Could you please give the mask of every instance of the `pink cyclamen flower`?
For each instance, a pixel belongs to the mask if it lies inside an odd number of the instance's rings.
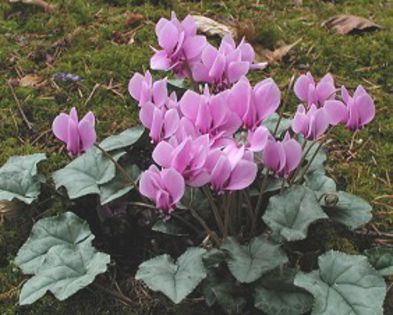
[[[128,86],[128,90],[130,94],[133,98],[139,102],[139,106],[143,106],[145,103],[150,102],[154,103],[156,106],[161,107],[166,103],[168,98],[167,79],[159,80],[153,83],[152,77],[149,71],[146,71],[145,76],[139,73],[135,73],[129,82]]]
[[[143,125],[150,130],[149,135],[153,143],[157,143],[163,139],[167,139],[173,135],[176,131],[178,127],[180,118],[179,117],[178,110],[175,108],[168,109],[164,108],[160,108],[156,106],[150,102],[146,102],[141,108],[139,113],[139,117]]]
[[[253,160],[252,153],[243,147],[238,148],[236,145],[229,145],[222,150],[218,149],[212,150],[209,154],[206,165],[211,175],[210,183],[213,189],[218,192],[237,190],[241,190],[252,184],[256,177],[257,173],[257,166]]]
[[[253,152],[262,152],[265,147],[268,141],[272,136],[269,131],[266,127],[261,125],[254,130],[249,130],[247,136],[248,149]]]
[[[294,85],[294,90],[295,94],[300,100],[304,102],[309,106],[313,104],[319,107],[323,106],[324,102],[335,98],[335,92],[336,90],[333,77],[329,74],[327,74],[316,84],[313,77],[310,72],[306,72],[308,73],[300,76],[296,81]]]
[[[375,105],[373,99],[360,84],[355,91],[352,98],[347,90],[343,85],[342,90],[342,98],[344,102],[338,101],[327,101],[324,107],[325,107],[329,115],[331,124],[336,125],[344,122],[347,128],[353,131],[361,128],[372,121],[375,116]]]
[[[155,202],[157,208],[165,215],[169,215],[180,200],[184,194],[185,186],[183,177],[174,169],[172,168],[160,170],[153,164],[149,169],[142,173],[139,184],[139,190],[141,194]]]
[[[156,25],[155,31],[157,36],[159,46],[163,49],[159,50],[155,50],[155,53],[150,61],[151,68],[155,70],[164,70],[166,71],[172,69],[177,75],[182,76],[187,75],[187,70],[191,63],[198,59],[206,43],[206,36],[196,35],[197,27],[192,17],[188,15],[181,23],[177,18],[174,12],[172,12],[171,21],[165,18],[161,18]]]
[[[287,177],[290,173],[298,167],[301,160],[302,155],[302,151],[301,146],[296,140],[290,138],[289,134],[287,133],[282,141],[277,141],[271,138],[266,145],[263,152],[263,161],[265,166],[279,176],[283,177]]]
[[[245,127],[249,129],[255,129],[263,120],[267,118],[277,110],[281,101],[281,93],[276,83],[270,78],[264,80],[260,82],[252,88],[247,78],[243,77],[226,93],[229,107],[241,118]]]
[[[198,131],[203,134],[209,134],[214,139],[218,139],[224,137],[230,137],[241,127],[241,121],[237,115],[227,107],[225,95],[221,93],[215,95],[211,95],[207,86],[206,85],[203,96],[191,90],[187,90],[179,102],[179,106],[182,114],[188,119],[189,119]]]
[[[184,177],[186,184],[187,184],[193,187],[200,187],[209,182],[210,176],[205,166],[205,165],[210,148],[210,144],[209,135],[203,135],[193,139],[189,136],[179,144],[171,137],[172,142],[161,141],[156,147],[153,152],[153,160],[162,167],[167,168],[171,167],[178,171]]]
[[[265,65],[263,64],[254,64],[255,53],[251,45],[245,42],[243,38],[237,47],[231,35],[226,35],[222,40],[219,49],[216,48],[210,44],[207,44],[202,51],[200,62],[193,64],[193,77],[195,81],[215,84],[218,89],[222,89],[225,88],[239,80],[242,76],[246,75],[250,69],[261,68]]]
[[[86,151],[93,146],[96,140],[95,121],[95,117],[93,113],[89,112],[83,117],[81,121],[78,121],[78,117],[76,108],[74,106],[71,110],[69,116],[68,114],[62,113],[55,118],[52,125],[52,129],[55,136],[60,140],[66,144],[66,148],[72,156],[76,156]]]
[[[328,113],[324,107],[318,109],[313,103],[307,112],[303,105],[299,105],[296,113],[294,118],[292,122],[292,128],[294,132],[302,134],[307,140],[314,140],[318,139],[322,135],[323,135],[329,126],[330,119]]]

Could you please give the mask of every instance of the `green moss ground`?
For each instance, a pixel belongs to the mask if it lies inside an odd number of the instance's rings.
[[[393,232],[393,199],[383,196],[392,194],[393,166],[393,1],[340,0],[335,4],[327,1],[305,0],[302,7],[295,8],[290,1],[269,1],[231,0],[219,2],[211,1],[130,1],[48,0],[58,6],[53,13],[46,13],[40,8],[19,4],[0,3],[0,165],[11,155],[39,152],[48,152],[49,160],[45,169],[49,172],[65,164],[67,160],[64,154],[59,153],[60,146],[48,132],[53,117],[75,105],[82,114],[93,109],[98,120],[98,136],[102,138],[135,123],[137,118],[136,104],[127,96],[127,83],[133,72],[146,70],[151,53],[150,45],[154,45],[154,23],[162,16],[168,16],[173,9],[181,16],[191,12],[213,17],[234,18],[240,21],[251,21],[256,30],[254,42],[273,48],[280,41],[291,43],[303,38],[284,61],[252,75],[255,81],[270,75],[283,87],[292,75],[308,70],[318,77],[329,71],[334,74],[338,85],[344,84],[352,88],[361,83],[376,97],[377,115],[373,123],[354,137],[344,129],[337,130],[329,147],[332,158],[329,163],[330,171],[342,187],[369,200],[375,207],[375,226],[384,231]],[[0,314],[138,314],[139,311],[125,307],[93,288],[85,290],[62,304],[49,295],[31,307],[18,307],[16,289],[24,278],[11,263],[16,251],[26,238],[32,221],[25,218],[24,224],[8,224],[0,227],[0,293]],[[340,36],[319,26],[322,21],[334,15],[345,13],[365,16],[384,26],[380,31],[358,35]],[[34,131],[28,130],[18,111],[7,81],[18,77],[18,73],[42,76],[46,81],[40,88],[16,87],[15,91],[29,120],[34,124]],[[136,32],[133,45],[115,43],[113,39],[113,32],[126,33],[137,26],[126,25],[126,12],[141,13],[146,17]],[[59,72],[71,72],[84,78],[79,84],[53,84],[50,77]],[[353,253],[357,251],[347,239],[328,237],[330,247]],[[56,55],[53,63],[48,66],[45,62],[45,54]],[[119,85],[116,90],[121,96],[105,88],[111,82]],[[101,85],[86,104],[86,100],[97,83]],[[180,307],[172,313],[184,314],[185,305]],[[296,102],[292,102],[291,109],[295,109]],[[154,73],[158,77],[164,73]]]

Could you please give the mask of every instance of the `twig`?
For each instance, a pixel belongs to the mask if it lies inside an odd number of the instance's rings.
[[[100,84],[96,83],[88,97],[85,102],[84,105],[85,107],[88,104],[94,95],[96,91],[100,86]]]
[[[97,283],[93,283],[93,286],[119,300],[123,303],[130,306],[137,306],[137,304],[126,296],[122,294],[107,288]]]
[[[29,130],[33,130],[33,128],[32,124],[27,118],[23,110],[20,102],[19,99],[18,99],[14,89],[10,82],[8,82],[8,86],[10,87],[13,97],[17,105],[19,111],[23,119]]]

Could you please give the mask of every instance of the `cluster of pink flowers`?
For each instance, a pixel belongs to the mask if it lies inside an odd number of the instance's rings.
[[[255,62],[255,54],[251,45],[242,40],[238,45],[228,36],[224,37],[218,49],[208,43],[205,37],[197,34],[197,27],[190,15],[181,22],[172,14],[171,20],[161,19],[155,27],[160,49],[156,49],[151,61],[151,69],[173,71],[176,76],[187,78],[199,86],[199,91],[187,90],[179,99],[174,91],[169,95],[166,78],[154,82],[149,70],[145,74],[135,73],[128,84],[129,93],[139,104],[139,119],[148,130],[151,140],[156,145],[153,154],[153,160],[159,166],[153,165],[141,175],[139,187],[140,193],[155,202],[158,209],[165,215],[169,215],[181,198],[187,184],[191,187],[200,187],[207,185],[217,193],[245,189],[256,180],[259,163],[280,177],[287,178],[299,166],[303,153],[297,135],[301,135],[307,140],[316,140],[323,136],[329,127],[342,124],[351,130],[360,129],[371,121],[375,114],[375,107],[372,99],[360,85],[351,97],[346,88],[342,88],[341,97],[338,97],[333,77],[328,73],[317,84],[310,73],[300,76],[295,83],[294,91],[301,103],[292,121],[291,130],[287,130],[284,135],[274,135],[263,125],[264,121],[276,112],[281,102],[281,93],[273,79],[267,78],[252,86],[246,77],[249,70],[260,68]],[[72,109],[70,115],[62,114],[54,120],[53,129],[56,136],[67,145],[68,151],[74,156],[86,151],[95,142],[94,115],[90,112],[78,123],[76,109]]]

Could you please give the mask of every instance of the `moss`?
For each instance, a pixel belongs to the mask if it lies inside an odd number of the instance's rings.
[[[355,156],[348,160],[352,134],[342,127],[334,132],[334,144],[338,144],[342,156],[333,151],[329,163],[329,169],[338,181],[339,187],[360,195],[370,201],[381,195],[391,194],[391,186],[383,182],[388,174],[392,180],[393,134],[393,41],[391,34],[393,23],[393,7],[388,1],[370,0],[356,0],[336,1],[336,5],[328,1],[305,1],[302,7],[294,9],[292,1],[263,1],[256,5],[254,0],[194,1],[52,0],[58,9],[49,14],[37,7],[20,4],[0,3],[0,117],[0,165],[13,155],[47,152],[50,159],[42,166],[46,175],[66,164],[68,160],[67,156],[59,152],[60,145],[48,132],[53,118],[61,111],[77,106],[81,115],[90,110],[94,110],[98,121],[97,129],[100,140],[137,122],[137,106],[128,96],[127,85],[129,77],[136,71],[146,71],[151,53],[150,45],[155,46],[154,23],[162,16],[170,17],[170,10],[175,10],[179,17],[192,13],[251,21],[256,29],[255,44],[273,49],[280,41],[290,43],[303,38],[284,62],[269,67],[263,71],[256,71],[251,74],[252,82],[271,75],[280,86],[285,86],[292,75],[309,70],[318,77],[329,71],[334,74],[339,85],[344,84],[352,88],[362,83],[375,96],[378,112],[375,121],[355,137],[368,143],[363,148],[358,140],[352,149]],[[15,305],[16,295],[0,303],[0,314],[67,314],[71,313],[82,314],[132,314],[129,309],[116,303],[94,289],[87,289],[64,303],[59,303],[49,295],[31,307],[21,308]],[[0,292],[6,292],[19,285],[24,278],[11,263],[16,251],[26,238],[30,227],[19,229],[11,223],[0,227],[0,246],[2,263],[0,267]],[[340,36],[319,26],[324,19],[344,12],[369,17],[386,28],[376,32],[352,36]],[[28,131],[21,117],[6,82],[17,77],[19,70],[44,77],[48,83],[39,89],[26,87],[15,89],[24,111],[34,125],[34,131]],[[326,249],[336,249],[356,254],[358,249],[355,243],[343,233],[330,227],[322,230],[319,236]],[[146,19],[136,32],[133,45],[116,44],[113,40],[113,32],[125,33],[132,30],[126,23],[125,12],[142,13]],[[51,77],[58,72],[70,72],[80,76],[84,79],[76,84],[51,84]],[[384,229],[392,229],[393,215],[377,215],[375,221],[377,226]],[[41,51],[55,57],[50,67],[42,60],[28,57],[32,51]],[[67,206],[56,200],[35,211],[63,211]],[[118,85],[116,90],[122,97],[105,88],[111,80]],[[387,211],[392,204],[374,204],[376,211]],[[85,104],[96,83],[101,84],[89,101]],[[296,100],[291,96],[289,110],[295,109]],[[156,77],[164,77],[165,73],[152,73]]]

